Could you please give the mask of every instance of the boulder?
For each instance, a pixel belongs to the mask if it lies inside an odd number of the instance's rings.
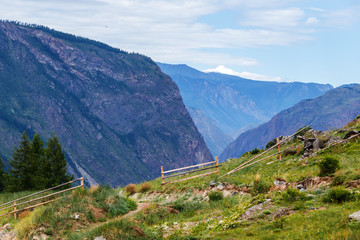
[[[352,130],[350,131],[345,135],[344,139],[347,139],[354,135],[358,134],[359,132],[356,130]]]
[[[220,183],[217,187],[218,190],[221,191],[223,190],[225,186],[224,185],[223,183]]]
[[[352,221],[360,221],[360,211],[356,212],[355,212],[349,215],[349,220]]]
[[[213,180],[208,184],[212,187],[215,187],[217,183]]]

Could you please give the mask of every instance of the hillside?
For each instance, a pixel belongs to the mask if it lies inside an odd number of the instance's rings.
[[[2,219],[2,223],[10,223],[0,230],[0,234],[16,234],[26,239],[39,237],[59,239],[100,239],[113,240],[122,238],[129,239],[343,239],[359,239],[360,233],[360,160],[360,144],[359,139],[360,119],[357,118],[343,128],[324,132],[312,130],[302,131],[296,137],[288,139],[281,145],[282,159],[278,160],[276,148],[267,152],[247,153],[240,157],[224,162],[220,168],[220,175],[212,175],[167,185],[162,191],[160,178],[137,186],[130,185],[125,188],[113,190],[105,187],[96,187],[77,191],[45,207],[39,208],[33,212],[24,214],[20,220],[15,220],[10,217]],[[248,161],[254,164],[228,175],[229,171]],[[0,204],[15,197],[13,194],[0,194]],[[312,138],[322,142],[322,146],[309,148],[309,142]],[[175,180],[199,174],[191,172],[188,176],[176,176]],[[109,208],[111,202],[123,204],[115,204]],[[309,151],[311,157],[305,157]],[[327,164],[329,161],[337,164]]]
[[[312,124],[312,128],[319,130],[327,130],[341,127],[359,114],[360,110],[360,85],[346,85],[332,90],[317,98],[302,101],[294,106],[283,111],[276,115],[268,122],[256,128],[243,133],[223,151],[220,157],[223,160],[240,156],[245,152],[257,148],[261,148],[265,147],[266,143],[278,136],[285,136],[308,124]]]
[[[196,111],[189,111],[197,127],[204,138],[213,155],[219,155],[230,142],[235,139],[242,133],[258,125],[267,121],[277,113],[292,106],[302,100],[317,97],[332,89],[332,85],[327,85],[311,83],[287,83],[256,81],[229,75],[214,73],[205,73],[189,67],[185,65],[173,65],[158,63],[163,72],[167,74],[175,81],[178,86],[185,105],[189,109],[196,109]],[[214,123],[211,125],[207,124],[210,122]]]
[[[25,129],[31,138],[36,131],[44,139],[49,138],[54,130],[61,141],[69,163],[69,171],[77,176],[85,176],[87,184],[101,183],[115,186],[152,179],[159,176],[160,166],[175,167],[207,161],[213,158],[185,107],[176,84],[149,58],[139,54],[130,54],[98,42],[55,31],[42,26],[22,25],[12,22],[0,22],[0,156],[8,160],[14,147],[20,140],[21,135]]]

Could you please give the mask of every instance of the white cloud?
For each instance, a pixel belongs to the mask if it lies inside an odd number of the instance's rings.
[[[327,10],[320,8],[312,7],[308,9],[318,12],[324,12]]]
[[[326,24],[330,26],[349,26],[360,20],[359,12],[360,10],[360,6],[356,6],[358,7],[355,7],[344,9],[329,11],[323,14],[323,16],[325,19]]]
[[[307,24],[311,25],[319,23],[319,20],[315,17],[309,17],[308,19],[307,17],[306,24]]]
[[[233,70],[224,66],[225,65],[220,65],[214,69],[208,69],[203,71],[207,73],[211,72],[220,73],[230,75],[237,76],[248,79],[263,81],[278,81],[276,82],[282,81],[281,77],[277,77],[267,76],[259,74],[247,72],[242,72],[240,73]]]
[[[287,9],[259,10],[254,10],[250,11],[245,14],[245,19],[239,23],[248,26],[252,26],[272,28],[287,27],[294,27],[299,25],[301,20],[304,18],[305,14],[303,10],[299,8],[285,8]]]

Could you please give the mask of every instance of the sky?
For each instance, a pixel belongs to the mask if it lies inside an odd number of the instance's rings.
[[[43,25],[61,31],[100,41],[129,52],[136,52],[147,55],[155,61],[172,64],[186,64],[199,70],[220,72],[257,80],[291,82],[295,81],[306,82],[329,83],[335,87],[351,83],[360,83],[359,73],[360,39],[360,1],[355,0],[188,0],[1,0],[0,19]]]

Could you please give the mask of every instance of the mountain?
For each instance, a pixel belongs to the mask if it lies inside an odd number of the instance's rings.
[[[60,139],[66,153],[70,172],[86,178],[86,182],[91,184],[100,183],[115,186],[152,179],[160,175],[160,165],[167,169],[208,161],[213,158],[202,137],[198,131],[184,105],[177,86],[151,59],[139,54],[130,54],[99,42],[63,33],[40,26],[0,21],[0,156],[9,159],[14,146],[19,143],[21,134],[25,129],[30,136],[38,132],[43,139],[49,138],[54,130]]]
[[[360,85],[354,84],[352,85],[345,85],[332,90],[319,97],[309,100],[304,100],[292,107],[283,111],[276,115],[268,122],[256,128],[243,133],[223,151],[220,157],[221,160],[225,160],[229,158],[235,158],[240,156],[245,152],[257,148],[263,148],[268,142],[276,137],[290,135],[301,127],[310,124],[313,129],[320,130],[327,130],[341,127],[348,122],[354,119],[360,112]]]
[[[234,76],[217,73],[205,73],[184,65],[173,65],[158,63],[163,72],[169,75],[177,84],[184,102],[188,109],[196,109],[196,111],[190,110],[189,111],[195,123],[205,140],[213,155],[219,155],[226,146],[243,132],[269,120],[273,116],[281,111],[290,107],[302,100],[312,98],[319,96],[334,88],[330,85],[310,83],[301,83],[297,82],[289,83],[255,81]],[[211,121],[212,125],[207,124]]]

